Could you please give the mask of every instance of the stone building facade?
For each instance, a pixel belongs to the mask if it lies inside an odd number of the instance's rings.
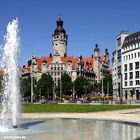
[[[22,76],[26,76],[32,73],[34,77],[38,80],[41,78],[42,73],[50,74],[53,78],[55,85],[58,85],[58,81],[60,80],[63,73],[67,73],[72,79],[73,82],[78,76],[82,76],[92,83],[101,81],[102,76],[109,73],[109,68],[110,62],[108,50],[106,48],[104,53],[101,57],[100,52],[100,50],[97,43],[95,46],[95,48],[91,56],[92,57],[85,58],[81,55],[77,57],[68,56],[67,50],[68,36],[63,26],[63,22],[59,16],[59,18],[56,22],[57,26],[52,36],[53,54],[54,55],[50,54],[50,56],[46,56],[39,58],[32,56],[32,58],[28,63],[27,65],[23,66],[23,68],[21,68],[21,72]]]

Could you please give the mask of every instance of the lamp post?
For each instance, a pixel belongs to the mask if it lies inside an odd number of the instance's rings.
[[[62,102],[62,82],[60,78],[60,98]]]
[[[122,74],[120,74],[121,78],[120,87],[120,104],[124,103],[123,102],[123,97],[122,84]]]
[[[33,82],[33,75],[34,77],[33,72],[33,67],[32,58],[31,61],[31,103],[33,103],[33,99],[34,93],[33,88],[34,84],[33,86],[34,83]]]
[[[102,80],[102,95],[104,98],[104,94],[103,87],[104,89],[103,84],[103,70],[101,70]]]
[[[107,94],[109,97],[109,80],[107,83]]]
[[[75,99],[75,88],[73,84],[73,99]]]
[[[103,69],[101,70],[102,80],[102,91],[103,103],[104,105],[104,94],[103,87],[104,89],[103,84]]]

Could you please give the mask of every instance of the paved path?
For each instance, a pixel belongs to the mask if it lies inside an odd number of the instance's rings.
[[[125,110],[109,111],[100,112],[90,113],[22,113],[22,118],[29,118],[33,119],[42,118],[76,118],[87,119],[91,119],[108,120],[118,121],[129,122],[136,123],[140,124],[140,109],[128,109],[130,110]]]

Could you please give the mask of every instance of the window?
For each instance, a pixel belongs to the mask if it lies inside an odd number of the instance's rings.
[[[130,81],[130,86],[133,86],[133,81]]]
[[[123,58],[125,62],[125,55]]]
[[[133,54],[131,54],[131,58],[133,59]]]
[[[133,72],[130,72],[129,75],[129,79],[133,79]]]
[[[127,82],[125,82],[125,86],[127,86]]]
[[[135,54],[135,59],[136,57],[136,52]]]
[[[139,62],[135,62],[135,69],[139,69]]]
[[[53,67],[51,65],[51,70],[53,70]]]
[[[125,73],[124,76],[125,76],[124,79],[127,80],[127,73]]]
[[[118,72],[120,75],[121,71],[121,66],[119,66],[118,68]]]
[[[125,64],[124,67],[124,71],[127,71],[127,64]]]
[[[63,67],[61,67],[61,70],[63,70]]]
[[[121,57],[118,57],[118,62],[121,62]]]
[[[55,65],[54,70],[56,70],[56,66]]]
[[[129,63],[129,70],[133,70],[133,63]]]
[[[140,52],[138,52],[138,57],[140,57]]]
[[[135,78],[139,78],[139,71],[136,71],[135,74]]]
[[[117,51],[119,57],[120,56],[121,56],[121,49]]]
[[[59,71],[59,66],[58,69]]]
[[[121,38],[120,36],[117,40],[117,46],[120,46],[121,44]]]
[[[140,85],[140,81],[138,80],[136,80],[136,85]]]

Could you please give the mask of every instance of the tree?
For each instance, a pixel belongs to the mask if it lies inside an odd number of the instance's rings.
[[[81,77],[77,77],[77,78],[74,82],[75,91],[78,98],[85,94],[86,88],[86,87],[88,84],[88,82],[85,78]]]
[[[54,84],[53,79],[51,75],[43,74],[42,75],[40,79],[37,83],[36,92],[35,91],[37,97],[38,96],[44,96],[48,98],[52,98],[53,96],[53,86]]]
[[[0,77],[0,94],[2,92],[3,86],[3,77]]]
[[[0,103],[1,101],[2,94],[3,86],[3,77],[0,77]]]
[[[21,83],[20,89],[22,97],[26,98],[30,98],[31,96],[31,77],[29,76],[26,78],[22,78],[20,79]]]
[[[103,85],[104,93],[106,96],[108,91],[110,96],[111,94],[112,96],[113,91],[112,82],[112,76],[110,75],[106,75],[103,80]]]
[[[61,84],[58,85],[61,86],[62,86],[62,93],[65,95],[71,95],[72,93],[73,86],[71,78],[68,74],[64,73],[61,77],[61,82],[60,80]]]
[[[93,84],[89,82],[88,83],[86,87],[86,93],[89,94],[94,91],[94,84]]]

